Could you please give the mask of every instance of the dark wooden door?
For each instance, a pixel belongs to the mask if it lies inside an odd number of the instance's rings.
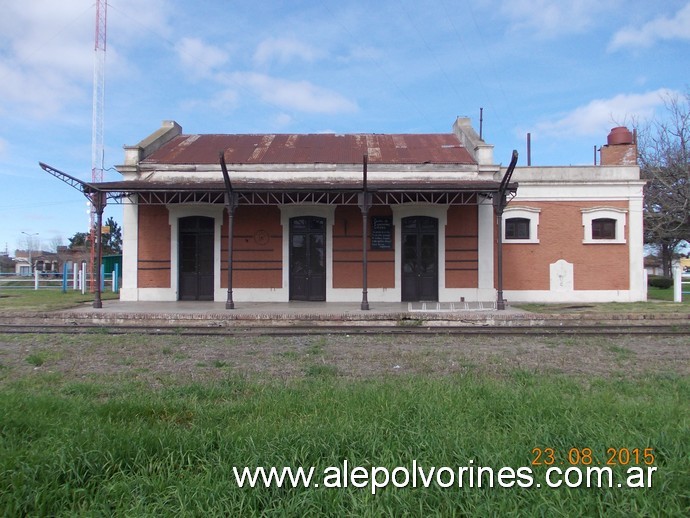
[[[403,218],[401,223],[402,243],[402,301],[438,301],[438,219],[420,216]]]
[[[308,216],[290,219],[290,247],[289,282],[290,300],[321,301],[326,301],[326,218]]]
[[[214,300],[214,218],[194,216],[179,219],[179,300]]]

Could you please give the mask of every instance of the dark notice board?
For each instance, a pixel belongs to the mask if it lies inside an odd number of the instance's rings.
[[[371,249],[374,250],[391,250],[393,247],[393,221],[392,217],[372,216]]]

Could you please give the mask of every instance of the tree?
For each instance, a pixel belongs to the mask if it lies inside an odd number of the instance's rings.
[[[15,261],[11,258],[5,253],[0,253],[0,273],[10,273],[14,272],[15,268]]]
[[[122,229],[112,217],[109,217],[104,226],[110,227],[109,233],[102,235],[103,243],[103,255],[117,255],[122,253]]]
[[[660,252],[665,276],[670,276],[673,255],[680,242],[690,241],[690,91],[683,97],[671,94],[664,98],[667,115],[663,120],[655,120],[638,128],[638,143],[639,163],[643,179],[647,179],[644,196],[644,231],[645,243],[656,246]]]
[[[111,217],[102,226],[109,227],[109,232],[102,232],[103,251],[103,255],[117,255],[122,253],[122,230],[118,223]],[[90,234],[83,232],[76,232],[69,240],[69,249],[89,248],[91,244],[91,238]]]
[[[73,250],[76,249],[80,249],[86,247],[90,242],[90,237],[88,233],[82,232],[77,232],[70,238],[68,238],[69,242],[69,249]]]
[[[57,252],[59,247],[63,245],[63,240],[61,236],[53,236],[49,241],[47,250],[51,252]]]

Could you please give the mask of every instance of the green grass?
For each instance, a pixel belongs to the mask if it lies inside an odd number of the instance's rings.
[[[28,289],[0,289],[0,312],[27,311],[50,311],[66,309],[93,302],[94,298],[94,294],[86,292],[83,296],[80,291],[70,290],[63,294],[61,290],[55,289],[30,290]],[[107,300],[118,299],[120,295],[110,292],[102,292],[102,300]]]
[[[681,303],[673,303],[673,288],[663,289],[648,286],[648,301],[631,303],[581,303],[549,304],[533,303],[515,304],[514,307],[535,313],[561,313],[576,312],[599,313],[684,313],[690,313],[690,296],[685,295]]]
[[[674,291],[673,287],[664,289],[660,288],[650,287],[648,289],[648,298],[654,300],[668,301],[672,302],[674,297]],[[682,298],[684,298],[684,303],[690,303],[690,297],[686,295]],[[687,289],[690,289],[690,286],[687,286]]]
[[[687,516],[690,503],[690,427],[688,407],[690,379],[666,375],[633,380],[592,378],[586,382],[516,371],[509,378],[499,380],[476,376],[433,378],[412,377],[348,382],[329,375],[288,382],[232,378],[209,385],[190,385],[154,390],[132,383],[61,381],[39,374],[0,388],[0,505],[5,515],[184,515],[235,516],[268,515],[291,516],[512,516]],[[571,448],[592,448],[599,466],[605,462],[607,448],[653,448],[657,460],[652,489],[451,487],[385,488],[372,495],[371,488],[237,488],[232,467],[315,466],[318,473],[331,466],[373,466],[410,468],[414,459],[423,468],[468,466],[511,467],[531,466],[533,448],[553,448],[561,461]],[[534,467],[534,481],[542,481],[545,467]]]
[[[544,303],[529,303],[513,304],[515,308],[537,313],[570,313],[574,312],[583,313],[633,313],[662,314],[677,313],[686,314],[690,313],[690,296],[685,295],[682,303],[673,303],[673,289],[665,290],[651,287],[648,291],[648,302],[622,303],[566,303],[562,304]]]

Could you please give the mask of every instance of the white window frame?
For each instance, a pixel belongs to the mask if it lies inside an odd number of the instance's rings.
[[[584,231],[583,244],[625,244],[627,210],[613,207],[592,207],[594,208],[581,209],[582,217],[582,223]],[[592,222],[597,219],[603,218],[616,220],[615,239],[593,239],[592,234]]]
[[[502,235],[502,240],[504,244],[539,244],[538,231],[539,221],[541,209],[532,207],[520,206],[510,207],[510,206],[505,209],[503,214]],[[506,239],[506,220],[514,218],[523,218],[529,220],[529,239]]]

